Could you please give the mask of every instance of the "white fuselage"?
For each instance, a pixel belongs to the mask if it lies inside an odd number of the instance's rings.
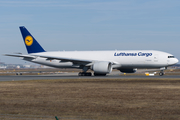
[[[158,68],[170,66],[177,63],[178,61],[178,59],[176,58],[171,54],[164,52],[152,50],[128,50],[120,51],[117,50],[113,51],[64,51],[52,52],[48,52],[34,53],[29,55],[37,56],[38,57],[37,58],[32,60],[30,59],[25,59],[25,60],[49,66],[60,68],[78,68],[81,66],[77,63],[70,62],[64,61],[66,62],[59,60],[55,59],[49,60],[47,58],[39,57],[38,56],[46,56],[59,57],[72,59],[87,60],[91,60],[92,62],[103,61],[108,61],[113,63],[112,67],[113,69],[126,68]]]

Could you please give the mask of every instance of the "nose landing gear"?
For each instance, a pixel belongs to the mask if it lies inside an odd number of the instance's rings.
[[[162,76],[165,74],[164,71],[165,69],[166,71],[167,67],[162,67],[164,68],[160,68],[160,72],[159,75]]]
[[[164,71],[162,71],[164,70],[160,71],[159,76],[163,76],[164,75]]]

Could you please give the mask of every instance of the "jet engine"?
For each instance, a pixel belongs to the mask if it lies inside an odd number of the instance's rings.
[[[98,62],[94,63],[91,67],[93,68],[91,68],[94,72],[95,73],[100,74],[104,74],[111,73],[112,69],[112,65],[111,62]]]
[[[118,70],[120,70],[120,72],[127,73],[134,73],[138,70],[137,69],[133,69],[123,68]]]

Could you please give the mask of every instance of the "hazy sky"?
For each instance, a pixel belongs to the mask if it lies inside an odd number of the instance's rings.
[[[1,55],[0,58],[2,62],[9,63],[26,63],[18,58],[4,56],[1,54],[7,53],[20,52],[26,54],[27,52],[18,26],[25,26],[42,46],[46,51],[79,50],[130,50],[158,50],[170,53],[176,56],[180,60],[180,19],[180,0],[15,0],[0,0],[0,38],[1,44],[0,51]]]

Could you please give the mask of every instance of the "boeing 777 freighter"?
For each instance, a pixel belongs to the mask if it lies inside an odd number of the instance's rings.
[[[175,64],[178,63],[178,59],[176,58],[171,54],[164,52],[152,50],[129,50],[101,51],[64,51],[46,52],[36,40],[23,25],[20,29],[28,54],[25,55],[21,54],[6,54],[6,56],[20,57],[24,60],[48,66],[59,68],[73,68],[82,69],[82,71],[77,75],[82,76],[90,76],[93,74],[90,72],[86,72],[90,69],[94,72],[94,76],[103,76],[107,74],[111,73],[112,69],[116,69],[122,72],[127,73],[132,73],[136,72],[137,68],[159,68],[160,70],[159,75],[164,75],[164,71],[167,67]]]

